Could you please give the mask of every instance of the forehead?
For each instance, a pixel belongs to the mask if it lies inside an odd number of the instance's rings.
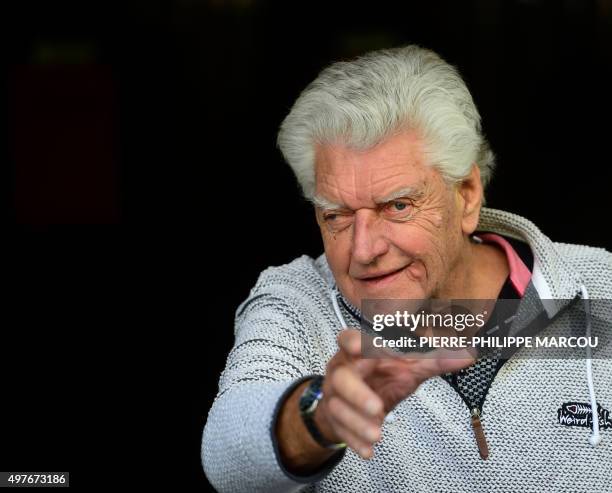
[[[422,142],[415,132],[407,131],[396,135],[368,150],[356,150],[341,144],[321,146],[317,147],[315,168],[316,178],[316,196],[326,201],[355,209],[362,207],[373,207],[383,198],[389,196],[402,189],[422,190],[428,182],[436,179],[439,173],[426,163]]]

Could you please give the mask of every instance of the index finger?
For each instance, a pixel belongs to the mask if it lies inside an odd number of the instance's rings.
[[[383,409],[383,403],[379,396],[367,385],[359,373],[354,369],[348,366],[341,366],[331,376],[329,383],[332,389],[333,394],[339,397],[349,404],[360,412],[371,417],[377,416]]]
[[[361,356],[362,345],[361,342],[361,332],[356,329],[345,329],[337,335],[337,340],[339,347],[351,357],[357,357]]]

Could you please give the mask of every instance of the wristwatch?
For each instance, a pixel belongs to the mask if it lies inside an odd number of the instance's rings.
[[[313,378],[302,394],[299,401],[299,408],[302,419],[312,438],[320,445],[325,448],[337,450],[347,447],[345,443],[333,443],[326,439],[321,433],[314,421],[314,414],[317,408],[319,402],[323,396],[322,388],[324,377],[320,375]]]

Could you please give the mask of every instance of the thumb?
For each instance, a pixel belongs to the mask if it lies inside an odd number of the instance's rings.
[[[464,349],[459,351],[450,351],[442,350],[438,352],[436,360],[437,365],[434,366],[434,375],[438,375],[444,373],[452,373],[476,363],[476,356],[473,350]]]

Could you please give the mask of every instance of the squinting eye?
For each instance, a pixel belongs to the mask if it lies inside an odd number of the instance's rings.
[[[407,206],[407,204],[397,201],[399,202],[394,202],[393,205],[397,211],[403,211]]]
[[[323,220],[330,231],[334,232],[338,232],[344,229],[349,226],[352,222],[353,218],[353,214],[349,213],[341,212],[331,212],[322,214]]]

